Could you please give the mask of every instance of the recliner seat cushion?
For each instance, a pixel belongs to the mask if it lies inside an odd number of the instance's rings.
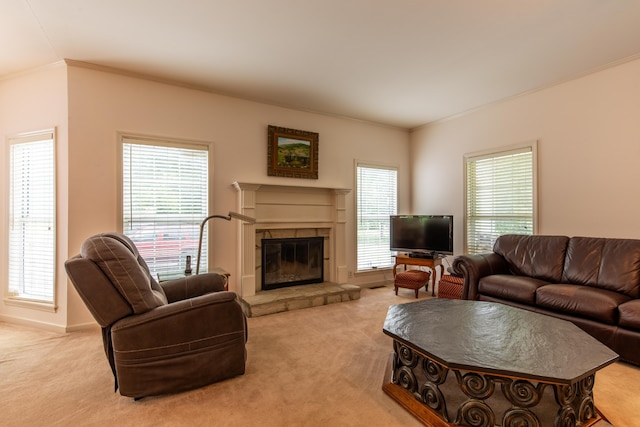
[[[540,287],[536,292],[536,299],[537,305],[551,310],[586,318],[597,320],[606,324],[615,325],[618,319],[618,306],[630,299],[626,296],[619,293],[591,287],[571,284],[550,284]]]
[[[572,237],[568,245],[564,271],[561,283],[570,283],[594,287],[622,293],[631,298],[640,298],[640,240],[578,237]]]
[[[503,299],[535,305],[535,300],[536,290],[540,287],[548,284],[549,282],[524,276],[500,275],[490,275],[480,279],[478,287],[481,294]]]
[[[81,247],[81,256],[94,261],[131,306],[135,314],[145,313],[159,306],[167,304],[167,299],[161,288],[152,289],[152,280],[146,266],[142,266],[132,251],[130,247],[118,239],[107,235],[96,235],[84,241]]]
[[[495,241],[493,251],[504,258],[511,273],[515,276],[526,276],[554,283],[560,283],[562,275],[567,245],[569,238],[565,236],[516,235],[502,235]]]

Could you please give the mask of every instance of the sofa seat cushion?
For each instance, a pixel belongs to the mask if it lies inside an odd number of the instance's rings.
[[[611,325],[616,325],[618,318],[618,306],[623,303],[630,300],[628,296],[616,292],[585,286],[569,284],[550,284],[539,288],[536,292],[536,304],[541,307],[556,311],[596,320]]]
[[[524,276],[502,275],[492,275],[481,278],[478,285],[479,293],[485,295],[507,300],[520,302],[528,304],[535,304],[535,299],[536,291],[539,287],[550,284],[545,281]]]
[[[620,327],[636,330],[640,331],[640,300],[632,300],[619,305],[618,309],[619,313],[619,319],[618,323]]]

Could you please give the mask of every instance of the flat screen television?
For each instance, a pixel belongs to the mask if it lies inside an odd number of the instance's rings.
[[[453,254],[453,215],[395,215],[390,217],[390,250],[400,252],[408,252],[410,256],[417,256],[431,257],[441,254]]]

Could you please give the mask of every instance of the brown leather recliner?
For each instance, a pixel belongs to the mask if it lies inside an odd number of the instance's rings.
[[[136,398],[184,391],[243,374],[245,370],[247,329],[246,318],[233,292],[224,291],[225,278],[214,273],[202,274],[159,283],[150,274],[147,264],[140,256],[134,244],[127,236],[116,233],[104,233],[90,237],[82,244],[80,254],[66,261],[65,266],[68,275],[79,294],[102,329],[104,348],[115,378],[115,389],[122,395]]]

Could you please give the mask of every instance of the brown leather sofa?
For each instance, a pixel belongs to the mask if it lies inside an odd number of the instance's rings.
[[[234,292],[224,292],[225,278],[214,273],[197,275],[159,283],[152,277],[146,264],[133,243],[127,236],[116,233],[104,233],[90,237],[82,244],[80,254],[66,261],[65,266],[68,276],[95,319],[102,328],[104,348],[115,378],[115,388],[120,390],[120,395],[138,398],[176,392],[195,388],[243,374],[245,370],[247,329],[246,320]]]
[[[464,276],[463,299],[499,302],[571,321],[620,355],[620,359],[640,366],[640,240],[579,237],[506,235],[497,238],[492,253],[458,256],[453,263],[453,270]]]

